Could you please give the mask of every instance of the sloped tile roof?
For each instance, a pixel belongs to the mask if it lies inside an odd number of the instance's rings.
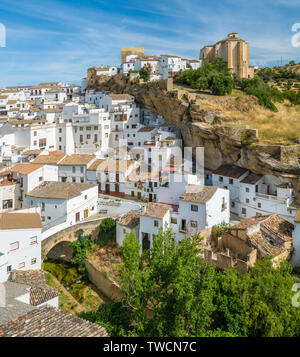
[[[4,324],[0,328],[0,337],[108,337],[106,330],[102,327],[56,308],[48,306],[44,306],[33,310],[24,315]]]

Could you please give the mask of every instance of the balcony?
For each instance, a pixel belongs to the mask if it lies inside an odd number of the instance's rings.
[[[288,199],[286,198],[279,198],[275,195],[271,195],[259,193],[256,193],[256,198],[264,199],[266,200],[273,201],[277,201],[275,202],[286,204]]]

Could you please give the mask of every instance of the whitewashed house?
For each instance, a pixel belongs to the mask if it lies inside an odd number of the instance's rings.
[[[238,202],[240,194],[240,182],[248,175],[249,171],[247,169],[232,165],[223,165],[216,170],[212,172],[212,185],[229,190],[230,194],[230,211],[238,215],[239,211]]]
[[[229,190],[223,189],[213,186],[192,185],[188,185],[187,189],[179,199],[179,204],[178,213],[173,212],[172,217],[174,221],[171,225],[177,226],[179,235],[178,236],[179,238],[188,235],[192,235],[205,229],[223,223],[229,223],[230,219],[229,202]],[[177,217],[177,223],[174,222]]]
[[[74,182],[82,183],[86,182],[87,172],[88,167],[96,160],[96,156],[92,155],[86,155],[75,154],[66,157],[58,163],[58,180],[61,182],[71,182],[76,183]]]
[[[182,60],[182,58],[178,56],[172,55],[164,54],[160,56],[160,73],[162,77],[162,79],[166,79],[170,77],[172,77],[177,74],[182,70],[186,70],[186,62]]]
[[[20,208],[26,208],[26,196],[28,192],[32,190],[43,182],[46,181],[58,181],[58,171],[57,166],[44,165],[32,164],[27,164],[16,164],[10,171],[13,179],[19,182],[18,186],[19,190],[18,201],[15,205],[20,205]]]
[[[262,176],[251,173],[240,182],[240,192],[238,205],[239,207],[239,216],[245,218],[262,215],[271,214],[277,214],[292,223],[297,212],[297,205],[294,206],[295,195],[291,184],[273,176],[268,175]]]
[[[117,220],[116,225],[116,231],[117,243],[119,247],[122,247],[123,245],[124,240],[127,234],[131,233],[133,230],[137,238],[139,237],[140,223],[140,213],[136,211],[132,210],[122,216],[121,218]]]
[[[104,67],[96,68],[96,72],[97,76],[103,75],[104,76],[112,76],[117,74],[118,72],[118,71],[117,67],[113,66],[108,66],[110,67]]]
[[[141,247],[141,251],[144,251],[146,249],[151,249],[153,245],[153,236],[157,236],[159,231],[160,227],[164,228],[169,226],[170,222],[170,206],[156,203],[148,203],[144,212],[140,216],[140,223],[139,242]]]
[[[42,223],[45,230],[52,227],[63,223],[67,226],[73,225],[97,213],[98,190],[97,185],[82,183],[56,182],[45,182],[28,193],[27,198],[27,205],[30,207],[40,207]]]
[[[39,213],[29,212],[22,212],[18,211],[16,212],[3,213],[0,217],[0,283],[6,281],[13,270],[30,270],[41,269],[41,236],[42,226]]]

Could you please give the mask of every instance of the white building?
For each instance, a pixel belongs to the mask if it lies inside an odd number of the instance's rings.
[[[117,67],[113,66],[108,66],[110,67],[104,67],[96,68],[96,72],[97,76],[103,75],[106,76],[112,76],[117,74],[118,72],[118,71]]]
[[[162,75],[162,79],[166,79],[170,77],[172,77],[176,74],[178,74],[181,70],[185,70],[186,68],[186,61],[182,60],[182,58],[178,56],[172,55],[164,54],[160,56],[160,74]]]
[[[17,212],[2,213],[0,219],[0,282],[5,282],[8,278],[10,273],[14,270],[30,270],[41,269],[41,236],[42,226],[39,213],[17,211]]]
[[[118,221],[117,219],[116,229],[117,243],[119,247],[122,247],[123,245],[124,240],[127,234],[131,233],[133,230],[137,238],[138,236],[139,238],[140,222],[140,213],[136,211],[132,210],[123,215]]]
[[[161,227],[165,228],[169,226],[176,235],[177,242],[180,242],[184,237],[193,235],[207,228],[224,223],[229,223],[230,219],[229,204],[229,191],[218,187],[197,185],[188,185],[187,189],[180,198],[178,211],[174,209],[169,205],[158,203],[148,203],[144,212],[140,214],[139,231],[138,237],[142,250],[151,248],[153,243],[153,237],[157,235]],[[121,224],[117,231],[118,236],[117,240],[120,246],[129,230],[122,228],[126,224]],[[137,225],[133,226],[138,229]]]
[[[56,182],[45,182],[28,193],[27,198],[27,203],[29,207],[40,207],[41,211],[41,217],[44,229],[48,229],[52,227],[63,223],[67,226],[73,225],[97,213],[98,191],[97,185],[82,183]]]
[[[86,182],[87,172],[88,167],[96,160],[96,156],[92,155],[86,155],[74,154],[70,156],[67,156],[58,163],[58,181],[63,182],[83,183]]]

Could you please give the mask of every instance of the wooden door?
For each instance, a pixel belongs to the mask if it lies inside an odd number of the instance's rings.
[[[77,212],[76,215],[76,222],[80,221],[80,212]]]
[[[85,210],[84,211],[84,219],[88,218],[88,209],[87,209]]]
[[[137,195],[137,197],[140,201],[141,199],[141,192],[138,192]]]

